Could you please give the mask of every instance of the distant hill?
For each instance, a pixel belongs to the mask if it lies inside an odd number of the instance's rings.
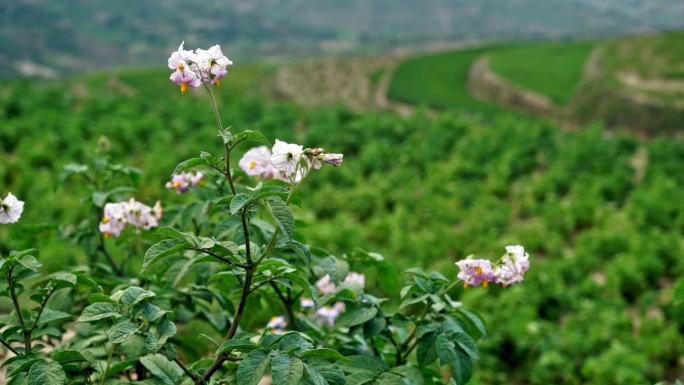
[[[493,0],[314,0],[228,0],[217,2],[183,0],[109,1],[87,0],[14,0],[0,3],[0,72],[5,76],[14,73],[52,75],[58,72],[124,64],[158,63],[184,38],[190,46],[206,45],[216,42],[230,45],[229,52],[238,52],[240,56],[290,56],[306,54],[383,50],[396,45],[441,40],[553,38],[600,36],[684,28],[684,3],[667,0],[522,0],[511,1]]]
[[[552,117],[573,125],[585,125],[599,120],[608,126],[630,127],[646,135],[679,132],[684,128],[684,31],[660,34],[648,34],[615,39],[583,41],[513,43],[484,46],[476,49],[431,53],[408,58],[400,63],[394,71],[387,96],[395,101],[441,109],[465,109],[475,111],[490,109],[493,104],[509,109]]]

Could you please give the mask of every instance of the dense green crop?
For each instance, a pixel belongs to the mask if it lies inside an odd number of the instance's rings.
[[[386,113],[357,114],[344,109],[305,110],[286,104],[273,104],[235,95],[229,76],[220,95],[224,118],[239,130],[249,128],[308,145],[327,145],[345,154],[344,168],[321,171],[302,192],[307,202],[295,214],[306,221],[297,227],[311,242],[340,253],[360,245],[378,251],[401,267],[420,264],[448,272],[455,261],[475,251],[486,251],[479,257],[493,257],[505,244],[520,243],[529,247],[533,266],[525,284],[507,289],[467,289],[463,300],[491,320],[490,335],[483,339],[482,356],[474,383],[631,385],[675,378],[681,371],[683,316],[671,303],[673,282],[684,273],[684,251],[680,240],[684,229],[684,184],[683,143],[671,137],[644,141],[626,134],[607,133],[595,126],[576,132],[565,132],[545,121],[502,114],[480,117],[457,112],[431,117],[419,114],[407,119]],[[211,117],[203,113],[206,99],[189,93],[181,98],[158,72],[137,71],[51,84],[8,84],[0,94],[0,178],[2,188],[27,200],[24,224],[44,222],[45,226],[20,225],[0,231],[0,252],[36,245],[54,260],[42,260],[52,270],[84,258],[79,249],[57,236],[56,224],[67,226],[83,219],[82,189],[76,182],[57,190],[57,175],[65,164],[85,161],[103,134],[111,144],[110,157],[140,167],[139,195],[173,204],[186,201],[162,188],[178,159],[195,156],[198,147],[220,154],[220,146],[205,139],[214,133]]]

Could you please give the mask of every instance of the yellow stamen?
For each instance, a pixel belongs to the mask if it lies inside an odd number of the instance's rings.
[[[220,80],[216,79],[214,83],[216,87],[220,87]]]
[[[106,224],[110,222],[110,219],[109,218],[105,216],[104,218],[103,216],[102,223],[105,224]]]
[[[249,162],[248,167],[250,170],[255,168],[257,164],[254,160],[253,160]]]
[[[475,270],[479,276],[480,275],[483,274],[483,269],[479,266],[475,268]]]
[[[180,85],[181,93],[184,94],[187,90],[188,86],[187,83],[181,83]]]
[[[105,240],[109,239],[110,235],[109,233],[105,232],[103,235],[103,236]]]
[[[464,283],[464,288],[468,288],[470,286],[466,283]]]
[[[177,181],[173,181],[172,184],[172,188],[177,188],[181,187],[181,183]]]
[[[483,281],[482,284],[483,287],[486,288],[488,287],[488,281]]]
[[[180,72],[184,71],[184,65],[183,63],[179,63],[177,67],[179,71],[182,71]]]

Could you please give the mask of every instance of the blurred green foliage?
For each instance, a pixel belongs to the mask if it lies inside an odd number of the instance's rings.
[[[259,129],[271,136],[345,153],[345,165],[339,169],[324,169],[304,187],[307,202],[296,214],[308,224],[299,227],[309,241],[340,253],[360,245],[382,253],[401,267],[423,264],[453,275],[455,260],[482,249],[481,257],[497,256],[505,244],[521,243],[530,251],[532,266],[525,284],[506,289],[468,289],[463,297],[471,308],[490,317],[491,333],[482,343],[482,357],[473,383],[630,385],[652,383],[682,375],[684,315],[672,300],[675,282],[684,272],[684,251],[681,241],[684,228],[684,144],[680,139],[660,138],[647,141],[595,127],[566,132],[545,121],[500,113],[480,116],[456,112],[433,116],[419,112],[408,119],[387,113],[355,113],[343,108],[302,109],[288,104],[270,103],[237,95],[256,86],[266,68],[236,68],[219,90],[223,119],[238,129]],[[144,170],[136,198],[172,205],[188,198],[162,189],[178,159],[196,156],[198,147],[220,154],[216,141],[205,140],[215,132],[211,116],[205,114],[206,98],[192,92],[181,97],[164,71],[133,70],[48,83],[6,83],[0,92],[0,184],[2,192],[11,191],[27,204],[21,224],[0,228],[0,252],[31,246],[41,248],[41,259],[51,270],[84,258],[78,248],[55,236],[57,225],[70,225],[84,216],[78,182],[56,190],[58,173],[66,163],[84,162],[103,134],[109,139],[111,157]]]

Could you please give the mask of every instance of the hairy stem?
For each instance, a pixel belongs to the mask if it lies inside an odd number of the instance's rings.
[[[55,289],[53,288],[47,293],[45,297],[42,301],[39,308],[36,319],[35,320],[29,332],[30,333],[34,332],[33,331],[37,326],[44,309],[45,309],[47,303],[52,294],[54,293]]]
[[[247,269],[245,282],[239,304],[235,314],[228,333],[225,340],[231,340],[235,335],[243,314],[250,291],[249,289],[251,285],[254,274],[255,268],[254,267]],[[201,385],[208,381],[215,372],[219,370],[225,361],[229,358],[225,353],[221,353],[214,362],[201,377],[194,381],[196,385]]]
[[[105,257],[116,275],[119,277],[123,277],[123,271],[121,267],[117,264],[113,257],[109,252],[106,247],[104,236],[101,232],[100,234],[98,248]]]
[[[24,354],[27,355],[31,353],[31,333],[26,327],[18,300],[14,283],[12,277],[14,266],[11,266],[8,272],[8,283],[12,300],[23,332],[24,342],[25,347]]]
[[[270,284],[276,293],[281,302],[282,302],[286,312],[287,320],[288,324],[291,328],[295,326],[295,318],[294,313],[292,307],[292,301],[284,296],[280,289],[274,281],[270,281]]]
[[[184,372],[194,381],[200,380],[200,377],[196,374],[191,371],[178,357],[175,357],[174,360],[183,371]]]
[[[7,342],[0,338],[0,344],[1,344],[7,348],[10,351],[14,354],[18,356],[20,355],[15,349],[10,346]]]

